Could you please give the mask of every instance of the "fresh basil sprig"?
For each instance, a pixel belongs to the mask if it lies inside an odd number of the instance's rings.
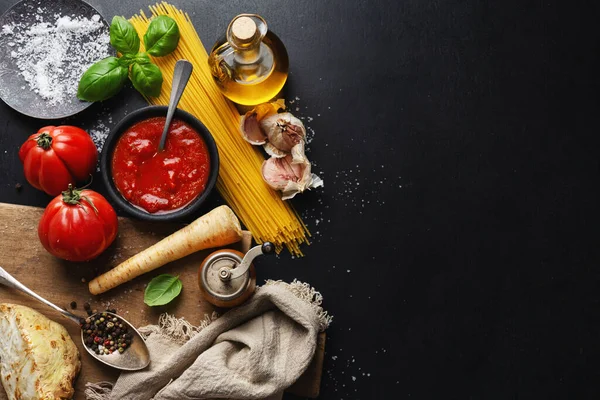
[[[167,304],[177,297],[180,293],[182,289],[182,283],[179,278],[168,274],[162,274],[152,279],[146,287],[144,295],[144,302],[149,306],[159,306]]]
[[[121,54],[121,58],[109,57],[104,59],[91,66],[80,78],[77,96],[80,100],[91,101],[102,101],[115,95],[123,86],[128,76],[135,88],[146,97],[156,97],[160,95],[163,79],[162,74],[158,66],[152,63],[149,54],[153,56],[164,56],[174,51],[178,44],[180,36],[179,28],[174,20],[167,16],[158,16],[152,20],[144,37],[146,52],[140,52],[140,39],[133,25],[123,17],[115,16],[111,22],[110,31],[110,43]]]
[[[116,57],[108,57],[91,66],[84,74],[80,80],[77,93],[78,98],[89,101],[101,101],[113,96],[121,89],[127,79],[128,73],[128,68],[121,65]]]
[[[178,44],[180,37],[179,29],[175,21],[171,18],[167,16],[158,16],[152,20],[144,37],[144,42],[146,50],[150,55],[160,57],[167,55],[174,51]]]

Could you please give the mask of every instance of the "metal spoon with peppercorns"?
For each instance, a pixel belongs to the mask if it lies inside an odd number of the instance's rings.
[[[131,371],[146,368],[150,362],[149,352],[144,340],[137,330],[127,321],[113,312],[108,311],[92,313],[86,318],[79,317],[57,306],[35,293],[17,280],[0,267],[0,283],[23,292],[54,309],[70,320],[78,324],[81,328],[81,339],[87,352],[102,363],[118,369]]]

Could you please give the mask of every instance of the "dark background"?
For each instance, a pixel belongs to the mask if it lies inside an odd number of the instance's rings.
[[[315,237],[304,258],[291,260],[288,254],[258,262],[259,279],[307,280],[322,292],[334,321],[329,330],[321,399],[430,398],[516,399],[539,398],[596,398],[599,394],[600,319],[598,228],[599,62],[598,5],[555,1],[415,1],[243,1],[170,0],[189,12],[206,47],[212,45],[234,15],[244,12],[259,12],[287,46],[292,67],[286,97],[297,100],[290,107],[315,132],[309,155],[326,186],[293,200]],[[26,184],[16,152],[26,137],[44,125],[44,121],[23,117],[0,102],[0,201],[45,207],[50,198]],[[141,97],[129,87],[112,100],[95,105],[67,123],[89,127],[101,121],[112,127],[124,114],[145,105]],[[130,16],[151,3],[147,1],[92,0],[108,20],[115,14]],[[14,0],[0,0],[0,13],[6,10]],[[216,194],[203,212],[221,201]],[[20,193],[13,189],[17,181],[25,185]],[[92,188],[104,192],[99,178]]]

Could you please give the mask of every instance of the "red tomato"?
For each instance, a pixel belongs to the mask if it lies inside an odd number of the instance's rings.
[[[45,209],[38,226],[38,234],[41,242],[48,252],[59,258],[71,261],[86,261],[94,258],[101,254],[116,238],[118,222],[115,211],[105,198],[97,192],[85,189],[73,189],[71,184],[67,191],[53,199]]]
[[[36,134],[31,135],[19,150],[19,157],[24,166],[25,177],[31,185],[51,195],[56,196],[66,189],[70,183],[75,184],[76,181],[85,181],[95,169],[98,157],[97,149],[87,132],[74,126],[49,126],[41,128]]]

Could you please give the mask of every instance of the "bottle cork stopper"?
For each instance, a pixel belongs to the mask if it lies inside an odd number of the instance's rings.
[[[256,24],[253,19],[244,16],[237,19],[233,22],[231,29],[233,36],[243,42],[247,42],[251,40],[255,35],[257,28]]]

